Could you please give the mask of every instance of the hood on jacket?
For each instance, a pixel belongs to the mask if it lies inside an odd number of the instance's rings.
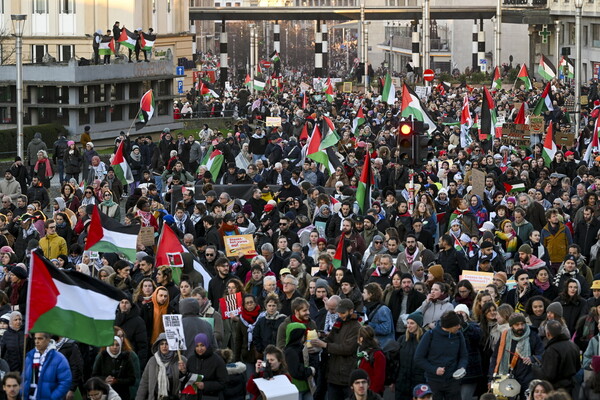
[[[198,302],[195,298],[187,298],[181,300],[179,304],[179,310],[182,316],[199,316],[200,310],[200,306]]]
[[[247,368],[245,364],[241,362],[234,362],[236,363],[232,363],[226,364],[226,367],[228,375],[243,374],[245,373]]]
[[[166,335],[164,332],[162,334],[161,332],[153,344],[151,350],[152,354],[154,354],[159,351],[159,343],[163,340],[167,340]]]
[[[306,327],[303,323],[293,322],[286,326],[286,346],[300,341],[306,332]]]
[[[66,204],[63,198],[61,197],[57,197],[53,200],[58,204],[59,208],[59,211],[64,211],[66,207]]]

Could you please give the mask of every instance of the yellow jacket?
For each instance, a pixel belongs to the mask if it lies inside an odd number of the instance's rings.
[[[68,255],[68,250],[67,245],[65,239],[61,237],[55,233],[48,235],[48,234],[39,240],[39,247],[43,252],[46,258],[50,259],[54,259],[61,255]]]

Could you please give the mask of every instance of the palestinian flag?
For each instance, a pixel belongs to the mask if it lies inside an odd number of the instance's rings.
[[[454,247],[457,251],[465,253],[464,249],[459,240],[456,236],[453,235],[454,239]]]
[[[111,161],[111,166],[113,167],[115,174],[119,180],[124,185],[126,185],[134,182],[132,172],[123,154],[124,145],[125,141],[121,141],[118,148]]]
[[[569,59],[562,56],[562,57],[559,64],[560,71],[560,75],[567,78],[572,79],[574,78],[574,67],[572,63]]]
[[[266,83],[258,80],[254,79],[253,84],[253,88],[258,91],[262,91],[265,89]]]
[[[347,244],[344,233],[341,233],[338,243],[336,247],[336,251],[332,263],[335,269],[342,267],[344,267],[350,271],[352,271],[352,268],[350,260],[348,256],[347,249]]]
[[[90,276],[74,271],[61,270],[43,256],[41,251],[37,250],[32,252],[27,296],[26,327],[25,333],[32,332],[44,332],[73,339],[79,342],[98,347],[111,345],[113,343],[115,311],[121,299],[125,298],[123,292],[112,286]]]
[[[497,65],[494,70],[494,73],[491,86],[491,90],[493,91],[497,91],[501,89],[502,89],[502,80],[499,68]]]
[[[436,125],[431,118],[421,103],[418,97],[411,88],[404,83],[402,89],[402,93],[401,116],[407,118],[413,117],[416,120],[421,121],[429,125],[428,131],[430,135],[437,129]]]
[[[181,380],[182,386],[183,388],[181,392],[182,394],[193,395],[197,395],[197,387],[194,383],[201,382],[204,378],[204,376],[200,374],[190,373],[188,372]]]
[[[198,80],[200,81],[197,84],[197,89],[200,95],[204,96],[206,97],[211,96],[215,98],[219,98],[219,95],[211,88],[209,84],[202,80]]]
[[[383,88],[381,98],[382,96],[382,101],[388,104],[388,105],[392,105],[395,103],[396,99],[396,89],[391,77],[388,72],[388,74],[386,74],[385,82]]]
[[[550,167],[551,162],[552,162],[557,151],[557,147],[553,139],[553,125],[551,122],[548,126],[544,143],[542,154],[546,167]]]
[[[374,179],[371,168],[371,163],[370,156],[367,151],[367,154],[365,155],[363,167],[356,192],[356,200],[358,204],[360,210],[363,216],[370,207],[371,209],[371,189],[374,184]]]
[[[114,39],[110,36],[102,36],[101,43],[100,41],[99,48],[99,55],[103,56],[110,55],[108,56],[116,54],[115,53],[115,44]]]
[[[315,161],[324,165],[328,165],[329,159],[327,153],[320,148],[322,140],[322,136],[321,131],[319,124],[315,124],[312,135],[310,137],[306,145],[307,149],[307,157],[312,159]]]
[[[280,62],[280,57],[279,53],[275,50],[271,53],[270,58],[273,63]]]
[[[523,183],[518,183],[511,185],[507,183],[503,183],[506,193],[517,192],[522,192],[526,190],[525,184]]]
[[[449,83],[445,82],[440,82],[436,87],[437,90],[441,96],[445,96],[450,89],[451,85]]]
[[[306,140],[308,140],[309,137],[308,132],[308,124],[305,122],[303,125],[301,133],[299,139],[299,141]]]
[[[135,50],[135,47],[137,39],[139,35],[134,33],[130,31],[124,27],[121,31],[120,37],[119,37],[118,41],[122,46],[126,47],[131,50]]]
[[[303,92],[302,97],[302,110],[306,110],[308,106],[308,94],[307,92]]]
[[[538,68],[538,72],[542,77],[544,79],[548,81],[549,81],[556,77],[556,69],[555,67],[549,59],[542,54],[540,59]]]
[[[182,255],[184,253],[189,253],[188,249],[183,245],[182,245],[177,236],[169,225],[163,224],[161,233],[158,242],[155,265],[158,267],[165,265],[171,267],[175,275],[180,275],[184,263]],[[212,277],[204,268],[198,260],[194,257],[194,269],[202,275],[205,288]]]
[[[522,103],[522,104],[514,121],[515,124],[525,124],[526,120],[525,115],[525,103]]]
[[[244,86],[248,87],[249,89],[250,87],[252,83],[252,82],[251,78],[249,74],[247,74],[244,82]]]
[[[223,162],[224,162],[224,157],[221,151],[217,149],[214,149],[214,145],[211,145],[208,150],[200,165],[204,165],[211,173],[214,181],[216,182],[218,176],[219,176]]]
[[[460,143],[462,148],[468,147],[473,141],[469,131],[473,123],[473,121],[470,110],[468,97],[466,94],[464,97],[460,123],[461,125],[461,130]]]
[[[593,135],[592,140],[587,148],[583,159],[590,168],[593,164],[593,160],[592,153],[598,151],[599,145],[599,137],[598,132],[600,128],[600,118],[597,118],[595,122]]]
[[[335,126],[332,120],[328,116],[323,116],[323,119],[321,125],[322,140],[321,142],[320,149],[325,149],[335,145],[339,142],[340,138],[336,131]]]
[[[362,106],[359,106],[358,112],[357,112],[356,116],[353,121],[353,132],[354,136],[358,136],[359,134],[359,129],[366,121],[363,110]]]
[[[491,140],[494,135],[495,137],[496,130],[497,118],[497,114],[495,104],[493,98],[485,85],[484,87],[483,104],[481,110],[481,120],[480,122],[481,126],[480,135],[480,140]]]
[[[114,252],[121,253],[132,262],[136,260],[137,237],[140,230],[140,225],[123,225],[99,211],[95,205],[92,215],[88,235],[84,250],[89,250],[101,252]]]
[[[155,106],[155,101],[153,92],[152,88],[143,95],[140,104],[140,110],[138,113],[137,119],[138,119],[135,123],[136,130],[139,130],[145,127],[147,123],[152,117],[154,112]]]
[[[534,109],[533,114],[538,116],[542,114],[543,112],[548,111],[553,111],[553,106],[551,96],[551,87],[550,82],[548,82],[543,92]]]
[[[332,103],[333,103],[334,97],[335,95],[332,84],[330,79],[328,79],[327,83],[328,81],[327,87],[325,93],[326,98],[327,102]]]
[[[526,91],[532,90],[532,85],[530,77],[529,79],[529,74],[525,62],[521,67],[521,68],[518,74],[517,79],[515,82],[515,87],[519,88],[518,83],[522,84],[524,86],[524,90],[528,90]]]
[[[141,48],[146,51],[151,51],[154,45],[154,43],[156,39],[156,35],[147,33],[141,33],[140,36]]]

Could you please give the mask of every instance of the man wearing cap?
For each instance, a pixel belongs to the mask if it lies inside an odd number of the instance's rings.
[[[528,272],[530,278],[534,278],[540,268],[546,266],[546,263],[532,254],[532,250],[531,246],[525,243],[519,247],[518,252],[518,258],[517,263],[522,268]]]
[[[371,215],[366,215],[363,219],[364,226],[363,230],[361,234],[365,243],[371,243],[373,239],[376,235],[380,236],[380,237],[384,235],[379,231],[377,227],[375,218]]]
[[[513,313],[508,320],[510,328],[502,333],[501,337],[497,344],[491,359],[488,380],[491,384],[495,374],[505,375],[511,373],[521,386],[521,396],[524,396],[526,390],[529,384],[534,377],[533,370],[533,364],[539,362],[544,351],[544,347],[536,329],[528,326],[524,315],[520,313]]]
[[[457,400],[461,398],[460,389],[460,380],[453,377],[457,373],[461,375],[459,370],[466,369],[468,362],[468,352],[463,334],[461,330],[461,318],[453,311],[446,311],[435,328],[426,332],[423,336],[417,347],[414,358],[416,364],[424,370],[427,383],[435,394],[437,399]]]
[[[568,254],[565,258],[562,267],[554,278],[553,284],[557,287],[559,292],[562,292],[564,290],[566,282],[570,279],[574,279],[579,282],[580,294],[583,298],[589,298],[589,285],[586,279],[582,276],[577,267],[577,261],[574,255]]]
[[[433,395],[433,393],[431,389],[428,385],[424,384],[419,384],[414,387],[413,392],[413,400],[431,400]]]
[[[352,301],[348,299],[342,299],[339,303],[336,310],[338,315],[338,319],[335,323],[331,331],[323,340],[318,339],[311,340],[311,344],[316,347],[326,349],[329,356],[328,367],[329,367],[328,378],[328,399],[332,400],[343,399],[347,398],[350,393],[350,374],[356,367],[357,360],[356,355],[358,344],[358,335],[361,325],[358,320],[358,316],[354,313],[354,305]]]
[[[0,181],[0,198],[5,198],[3,197],[8,196],[11,200],[14,203],[19,195],[21,195],[21,186],[13,176],[11,170],[5,170],[4,180]]]
[[[235,162],[231,162],[227,164],[227,170],[223,175],[222,179],[221,184],[226,185],[231,185],[235,183],[237,176],[237,168]]]
[[[373,237],[372,241],[366,242],[364,243],[372,243],[364,253],[362,260],[365,268],[370,268],[376,255],[386,253],[386,249],[384,245],[384,240],[382,235],[377,234]]]
[[[352,371],[350,375],[350,388],[352,393],[350,395],[346,400],[380,400],[382,399],[380,395],[374,392],[369,389],[370,385],[370,380],[367,372],[361,369],[357,369]]]

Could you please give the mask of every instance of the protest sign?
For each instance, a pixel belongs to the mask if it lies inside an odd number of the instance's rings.
[[[219,299],[220,306],[220,310],[222,314],[223,319],[229,319],[240,314],[241,310],[242,302],[242,297],[240,292],[234,294],[228,295]]]
[[[477,169],[471,169],[471,187],[472,185],[471,193],[478,195],[482,198],[484,195],[485,185],[485,181],[486,173]]]
[[[286,375],[277,375],[268,380],[261,378],[254,379],[254,381],[265,400],[298,400],[298,390],[295,385],[290,382]]]
[[[138,244],[140,244],[144,246],[154,246],[154,228],[150,226],[146,227],[141,227],[138,235],[137,240]]]
[[[178,314],[167,314],[163,316],[163,324],[167,341],[169,345],[169,351],[187,350],[185,339],[183,327],[182,322],[182,315]]]
[[[269,127],[277,127],[281,126],[281,117],[266,117],[266,126]]]
[[[484,290],[488,284],[493,283],[493,278],[494,272],[483,272],[463,270],[461,275],[460,280],[469,280],[473,287],[475,291]]]
[[[226,252],[227,257],[233,257],[250,255],[253,256],[257,254],[255,248],[254,240],[252,235],[233,235],[229,236],[223,236]]]

